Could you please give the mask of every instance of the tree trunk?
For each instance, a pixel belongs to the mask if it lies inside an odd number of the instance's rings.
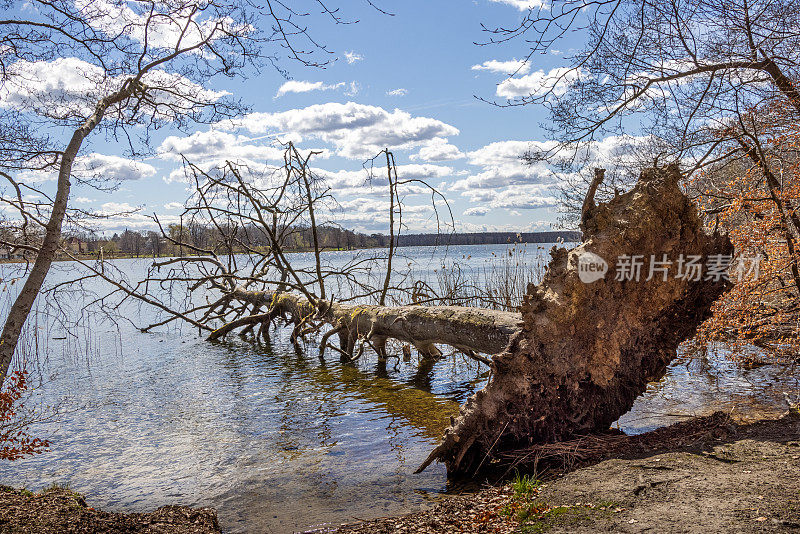
[[[130,95],[137,82],[129,79],[120,90],[98,102],[92,115],[88,118],[75,130],[69,143],[61,155],[57,183],[57,189],[50,217],[46,226],[44,239],[23,287],[13,304],[6,319],[0,339],[0,387],[4,381],[11,363],[25,322],[41,289],[61,241],[61,229],[68,205],[71,184],[70,180],[73,164],[84,140],[100,122],[109,106],[120,101]]]
[[[73,162],[86,134],[82,128],[75,131],[69,145],[62,155],[58,173],[57,190],[49,220],[46,226],[44,238],[33,265],[23,286],[12,306],[6,319],[0,339],[0,385],[2,385],[11,363],[25,322],[40,291],[60,243],[62,223],[66,212],[70,189],[70,179]]]
[[[329,324],[347,333],[349,338],[356,340],[360,338],[381,343],[390,338],[412,344],[425,355],[435,356],[439,354],[434,344],[445,344],[464,351],[497,354],[507,346],[513,334],[520,330],[521,315],[517,313],[477,308],[449,306],[391,306],[344,304],[319,301],[315,306],[306,297],[284,292],[243,291],[238,289],[231,294],[231,299],[270,309],[267,313],[246,316],[226,324],[210,334],[209,339],[214,340],[246,325],[271,322],[278,314],[296,323],[304,318],[309,318]],[[341,347],[352,354],[352,347]]]
[[[449,474],[470,474],[492,463],[496,451],[522,448],[537,442],[561,441],[576,435],[605,429],[628,410],[650,381],[661,379],[675,356],[678,345],[694,333],[698,325],[709,316],[711,305],[727,287],[727,281],[676,279],[678,257],[701,256],[704,264],[711,254],[732,254],[732,248],[727,237],[706,234],[696,209],[679,189],[680,170],[675,165],[667,169],[646,169],[633,190],[586,212],[583,224],[585,242],[573,250],[554,249],[547,273],[540,286],[530,285],[522,309],[524,326],[502,353],[493,357],[493,375],[485,388],[472,396],[461,408],[459,416],[419,470],[436,460],[446,463]],[[578,276],[578,258],[588,251],[606,260],[610,268],[603,279],[584,284]],[[644,261],[641,280],[616,280],[615,265],[621,255],[643,255]],[[651,255],[661,261],[663,253],[673,262],[666,281],[658,271],[652,280],[646,281]]]

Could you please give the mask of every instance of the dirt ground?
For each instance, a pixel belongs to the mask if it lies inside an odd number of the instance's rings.
[[[29,491],[0,486],[0,533],[52,534],[57,533],[88,533],[207,534],[220,532],[215,511],[211,509],[196,509],[180,506],[164,506],[152,513],[138,513],[126,514],[105,512],[88,507],[82,496],[63,488],[53,488],[34,494]]]
[[[583,452],[560,458],[562,474],[542,483],[527,484],[528,493],[522,494],[511,485],[487,489],[476,495],[451,498],[429,510],[398,518],[387,518],[341,527],[336,531],[343,533],[522,533],[584,533],[607,532],[634,533],[709,533],[800,532],[800,417],[790,413],[779,419],[739,425],[720,413],[710,417],[679,424],[637,437],[611,437],[584,444]]]

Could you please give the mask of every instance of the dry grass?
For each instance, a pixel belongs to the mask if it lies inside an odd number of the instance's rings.
[[[426,301],[434,304],[449,305],[470,306],[508,311],[518,311],[529,284],[540,283],[546,269],[547,261],[542,248],[532,244],[530,249],[524,244],[514,244],[504,253],[493,253],[492,261],[486,262],[478,267],[471,267],[465,262],[454,260],[443,264],[441,268],[435,271],[436,279],[433,283],[418,284],[424,286]]]

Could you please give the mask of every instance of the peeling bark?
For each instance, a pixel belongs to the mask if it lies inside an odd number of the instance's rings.
[[[476,352],[498,354],[508,345],[513,333],[520,331],[521,315],[517,313],[485,309],[449,306],[390,306],[332,303],[321,300],[314,304],[305,297],[285,292],[246,291],[237,289],[229,296],[234,300],[251,304],[257,308],[269,309],[266,313],[250,315],[226,324],[209,335],[210,340],[217,339],[243,326],[268,322],[280,315],[295,324],[298,336],[311,323],[325,323],[335,327],[323,337],[320,349],[324,350],[329,336],[339,334],[342,340],[340,348],[352,359],[359,357],[358,347],[368,342],[374,345],[379,356],[385,358],[384,343],[390,338],[414,345],[423,356],[436,357],[442,355],[435,344],[445,344],[468,353]]]
[[[728,237],[706,234],[694,206],[679,189],[680,170],[675,165],[666,169],[646,169],[633,190],[585,211],[583,223],[584,243],[571,250],[554,248],[547,274],[539,286],[530,285],[522,308],[523,328],[504,351],[493,358],[494,374],[485,388],[472,396],[461,408],[460,415],[418,471],[437,460],[446,463],[449,474],[469,474],[491,464],[497,451],[517,449],[539,442],[561,441],[576,435],[605,429],[628,410],[650,381],[661,379],[677,353],[678,345],[693,334],[700,323],[709,316],[711,304],[726,290],[727,281],[677,279],[674,262],[666,282],[659,275],[646,282],[650,255],[662,260],[662,253],[676,263],[679,256],[701,255],[704,263],[709,255],[733,253]],[[580,281],[577,269],[579,255],[589,251],[603,258],[610,267],[604,278],[589,284]],[[619,256],[637,254],[646,258],[640,281],[616,281],[614,267]]]

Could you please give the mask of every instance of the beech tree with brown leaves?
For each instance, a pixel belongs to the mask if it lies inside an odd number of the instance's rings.
[[[717,306],[713,325],[705,332],[714,339],[731,338],[768,343],[770,350],[788,354],[787,339],[798,334],[794,303],[800,298],[800,267],[797,260],[800,217],[795,189],[796,125],[800,119],[800,7],[794,0],[556,0],[528,12],[519,24],[488,30],[490,43],[525,40],[529,61],[579,35],[585,46],[568,58],[568,65],[550,72],[540,91],[502,103],[506,105],[544,105],[551,111],[550,137],[557,142],[551,151],[530,151],[527,159],[554,158],[581,168],[586,147],[610,135],[631,136],[631,158],[617,163],[634,168],[645,162],[681,163],[685,178],[682,183],[691,197],[703,207],[709,227],[721,224],[727,228],[740,256],[757,255],[763,262],[759,280],[740,284]],[[582,199],[591,181],[590,172],[572,178],[562,189],[565,210],[573,226],[579,216]],[[598,198],[611,198],[627,187],[634,173],[617,172],[599,188]]]

